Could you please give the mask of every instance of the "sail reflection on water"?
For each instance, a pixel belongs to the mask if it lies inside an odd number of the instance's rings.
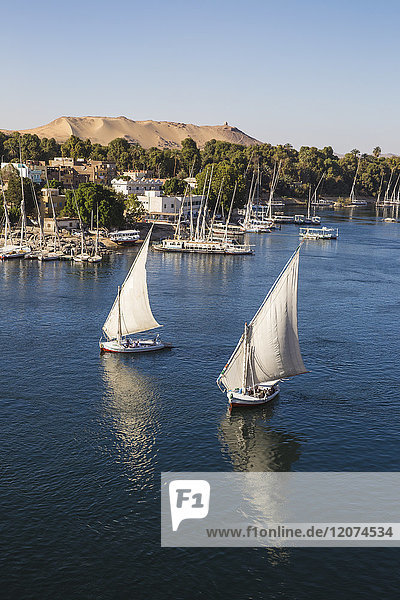
[[[292,464],[300,458],[301,450],[300,440],[293,434],[271,428],[269,423],[274,411],[274,406],[265,406],[249,410],[243,409],[224,416],[220,426],[220,440],[223,446],[223,451],[230,457],[234,471],[258,472],[263,471],[290,471]]]
[[[285,522],[285,501],[288,491],[286,480],[270,482],[267,472],[290,471],[293,464],[301,457],[301,443],[295,434],[272,428],[269,424],[274,409],[272,405],[249,410],[243,409],[224,416],[220,426],[220,440],[223,447],[223,451],[229,458],[235,471],[258,473],[265,472],[265,476],[246,477],[243,481],[244,488],[240,491],[245,503],[242,509],[242,514],[246,513],[249,523],[264,527],[268,523],[274,523]]]
[[[131,360],[127,360],[120,356],[104,355],[102,359],[103,377],[106,389],[103,400],[103,416],[106,422],[105,426],[110,429],[113,436],[113,443],[109,450],[116,462],[123,464],[131,481],[141,489],[153,485],[151,480],[156,467],[156,457],[157,453],[156,442],[158,433],[160,429],[160,403],[153,378],[149,375],[145,374],[134,367]]]

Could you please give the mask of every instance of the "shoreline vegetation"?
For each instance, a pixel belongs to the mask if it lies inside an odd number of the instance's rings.
[[[119,174],[129,171],[149,171],[157,178],[165,179],[163,190],[166,195],[184,195],[186,188],[185,178],[191,176],[197,179],[197,188],[192,192],[202,194],[207,174],[213,167],[213,175],[209,192],[209,206],[213,208],[221,187],[221,203],[224,209],[228,210],[236,186],[234,208],[243,208],[247,200],[252,179],[256,173],[260,172],[261,183],[259,196],[262,201],[267,199],[275,165],[280,164],[280,175],[274,196],[294,204],[307,203],[310,190],[314,191],[321,177],[324,181],[318,191],[320,196],[335,198],[345,207],[357,172],[356,191],[358,197],[366,200],[376,198],[400,172],[400,156],[382,157],[380,147],[374,148],[371,154],[361,154],[356,148],[339,157],[329,145],[321,149],[305,146],[297,150],[288,144],[274,146],[268,143],[249,146],[220,141],[213,139],[206,142],[203,148],[199,148],[191,137],[183,140],[181,149],[162,149],[155,147],[145,149],[122,138],[115,138],[106,147],[72,135],[64,144],[57,143],[54,138],[39,138],[36,134],[0,133],[0,154],[3,162],[19,162],[20,152],[23,163],[48,162],[57,156],[115,162]],[[82,183],[76,190],[75,195],[85,223],[95,206],[99,206],[99,225],[108,228],[131,224],[144,214],[134,196],[125,197],[106,186],[96,183]],[[10,218],[15,224],[18,220],[21,190],[16,171],[10,174],[5,172],[6,168],[1,171],[6,184],[6,200],[10,208]],[[24,192],[28,215],[33,212],[32,186],[29,180],[24,180]],[[73,196],[71,190],[66,190],[67,199],[64,215],[75,213]],[[37,194],[42,186],[35,184]],[[50,182],[50,187],[59,182]]]

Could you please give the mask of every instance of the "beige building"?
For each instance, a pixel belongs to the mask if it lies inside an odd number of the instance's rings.
[[[68,231],[76,230],[80,228],[79,218],[75,217],[67,217],[63,218],[56,218],[58,230],[64,229]],[[55,230],[54,219],[49,217],[45,217],[43,221],[43,228],[45,233],[54,233]]]
[[[41,191],[42,193],[39,199],[39,206],[41,218],[52,217],[53,215],[51,203],[51,199],[53,201],[54,209],[57,216],[60,212],[64,209],[66,201],[66,197],[64,194],[60,194],[59,188],[43,188]]]
[[[92,182],[110,186],[112,180],[116,175],[116,163],[111,161],[100,161],[70,158],[66,157],[57,157],[50,161],[47,170],[49,180],[54,179],[61,182],[65,188],[74,188],[78,187],[80,183]]]

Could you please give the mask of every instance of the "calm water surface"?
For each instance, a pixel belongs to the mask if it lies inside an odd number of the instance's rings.
[[[298,242],[297,229],[290,225],[273,234],[249,237],[256,248],[255,257],[232,257],[149,254],[148,277],[151,302],[156,318],[165,325],[161,336],[175,345],[173,351],[139,357],[98,356],[100,328],[137,250],[113,255],[100,266],[62,263],[10,262],[0,263],[1,425],[1,590],[6,599],[223,598],[333,598],[398,597],[398,549],[161,549],[159,527],[159,476],[161,471],[298,470],[396,471],[400,469],[398,345],[400,330],[400,225],[380,223],[374,215],[358,210],[351,214],[326,212],[325,223],[340,227],[339,241],[304,243],[301,255],[299,293],[299,331],[304,360],[311,372],[282,384],[281,398],[270,407],[228,414],[226,400],[214,383],[241,334],[244,321],[250,319]]]

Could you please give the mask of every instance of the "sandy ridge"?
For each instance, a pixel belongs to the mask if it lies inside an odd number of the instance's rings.
[[[123,116],[117,117],[70,117],[62,116],[45,125],[31,129],[19,130],[22,134],[27,133],[35,134],[40,137],[55,138],[57,142],[63,142],[71,135],[75,135],[83,139],[89,139],[94,143],[106,145],[112,140],[118,137],[122,137],[133,143],[137,143],[146,149],[155,146],[161,148],[179,148],[183,139],[190,136],[195,140],[199,147],[203,147],[208,140],[214,139],[246,145],[253,145],[261,142],[230,125],[201,126],[190,124],[151,120],[143,121],[134,121]],[[7,133],[12,133],[8,130],[1,130]]]

